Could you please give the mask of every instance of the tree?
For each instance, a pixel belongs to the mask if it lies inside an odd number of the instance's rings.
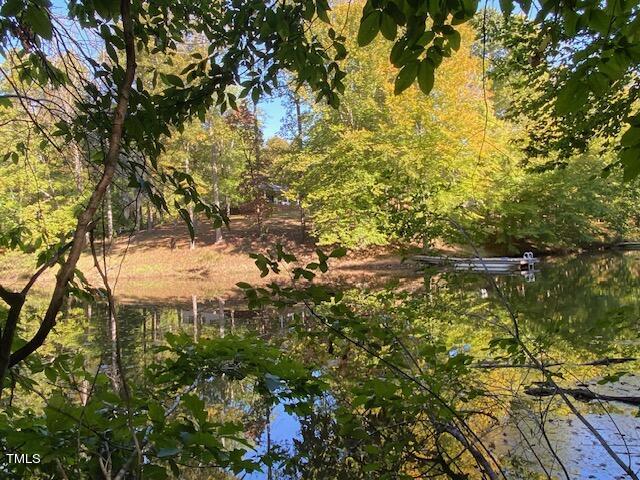
[[[246,205],[255,215],[259,235],[263,236],[266,232],[265,227],[265,221],[269,214],[270,207],[268,202],[267,191],[269,182],[268,173],[268,158],[264,156],[263,136],[259,126],[257,103],[254,102],[251,108],[246,104],[241,104],[238,109],[227,115],[226,120],[231,129],[237,132],[239,141],[235,148],[242,154],[244,165],[244,171],[238,187],[247,201]]]
[[[329,23],[327,0],[265,3],[249,1],[238,4],[180,1],[168,5],[125,0],[105,3],[70,3],[67,17],[76,28],[88,30],[102,40],[111,63],[99,63],[52,20],[48,0],[4,2],[0,12],[4,53],[17,45],[20,64],[16,65],[21,81],[50,88],[70,88],[69,73],[50,62],[46,47],[52,39],[65,51],[78,50],[78,57],[85,59],[89,79],[100,79],[101,90],[89,80],[79,85],[86,96],[76,96],[75,116],[58,121],[57,135],[69,140],[86,138],[90,131],[93,138],[104,140],[100,177],[76,224],[68,254],[64,257],[49,309],[36,336],[13,354],[9,353],[24,296],[30,287],[19,294],[2,289],[2,298],[14,307],[3,333],[0,356],[0,378],[4,378],[8,366],[19,363],[43,343],[55,320],[90,227],[119,163],[136,180],[136,170],[155,169],[155,160],[162,149],[160,137],[170,134],[170,125],[180,125],[195,114],[203,117],[214,103],[225,109],[236,104],[236,96],[228,91],[230,85],[242,84],[242,95],[251,95],[254,101],[273,90],[279,70],[291,70],[300,84],[307,84],[334,107],[339,103],[336,92],[344,91],[344,73],[336,62],[347,55],[342,38],[333,28],[328,29],[329,49],[314,35],[305,35],[307,26],[315,17]],[[620,12],[612,2],[603,9],[596,1],[585,3],[577,14],[570,4],[559,1],[544,2],[535,19],[549,39],[543,50],[586,35],[588,48],[569,57],[574,68],[566,78],[564,94],[557,98],[562,113],[563,100],[574,86],[583,96],[594,90],[605,94],[619,87],[618,81],[637,64],[638,14],[635,2],[625,3]],[[459,48],[460,34],[455,26],[472,18],[478,6],[474,0],[428,4],[391,0],[367,0],[358,31],[358,44],[367,46],[380,32],[393,43],[390,60],[399,70],[395,80],[395,94],[405,90],[417,79],[424,92],[431,91],[433,73],[442,58]],[[182,75],[157,75],[166,86],[161,94],[152,96],[136,79],[136,48],[154,53],[171,51],[194,30],[205,37],[209,45],[207,57],[195,58]],[[188,203],[197,203],[212,216],[219,215],[214,207],[200,202],[196,187],[182,172],[159,173],[160,180],[174,185]],[[636,148],[638,127],[633,124],[624,136],[621,161],[633,175],[638,162]],[[579,82],[595,67],[609,72],[608,80],[590,88]],[[161,209],[167,209],[162,196],[146,181],[147,196]],[[532,6],[527,0],[512,2],[507,0],[500,5],[507,15],[517,3],[527,14]],[[16,95],[22,105],[30,100],[23,87],[13,84],[15,93],[3,96],[4,101]],[[132,159],[134,150],[150,161],[150,166]],[[186,209],[178,209],[193,231]],[[128,153],[122,162],[121,150]],[[124,67],[117,52],[124,56]],[[149,40],[155,43],[149,50]]]
[[[473,52],[474,31],[462,28],[462,45],[455,59],[446,59],[439,68],[431,95],[427,97],[417,88],[408,87],[401,96],[394,96],[393,69],[389,67],[385,55],[389,50],[381,39],[364,48],[355,51],[358,25],[345,6],[334,10],[335,23],[344,25],[345,46],[354,52],[341,63],[341,68],[349,72],[338,110],[315,104],[308,116],[304,148],[293,148],[275,167],[285,178],[284,182],[301,198],[312,219],[312,230],[323,244],[341,243],[350,247],[387,244],[396,240],[429,242],[439,235],[452,234],[437,217],[453,213],[463,202],[482,202],[498,184],[498,180],[515,161],[504,157],[511,128],[493,115],[492,90],[483,88],[481,61]]]
[[[596,148],[602,155],[612,148],[619,152],[618,159],[612,159],[608,167],[622,166],[628,180],[640,173],[640,119],[638,115],[639,87],[637,71],[640,64],[639,23],[637,4],[633,2],[614,3],[587,2],[578,8],[565,7],[561,16],[541,23],[539,18],[553,9],[544,9],[534,20],[520,14],[502,18],[497,14],[489,12],[485,28],[491,76],[504,91],[504,115],[522,121],[527,131],[527,140],[523,146],[527,155],[556,158],[548,166],[563,164],[572,156]]]
[[[103,41],[108,60],[101,63],[92,57],[53,18],[47,0],[30,2],[27,6],[20,0],[3,3],[0,13],[3,54],[15,51],[19,62],[13,65],[21,82],[11,84],[14,93],[3,95],[3,101],[16,97],[22,106],[31,101],[26,89],[61,89],[83,93],[74,96],[73,115],[58,119],[53,136],[68,141],[91,138],[99,146],[91,156],[100,172],[89,199],[80,212],[70,240],[65,239],[59,248],[53,250],[42,266],[19,293],[0,288],[2,299],[11,307],[0,341],[0,385],[4,385],[7,369],[21,362],[40,347],[53,327],[85,243],[86,234],[93,228],[96,213],[119,166],[139,186],[160,210],[168,210],[164,197],[151,179],[156,174],[160,183],[173,185],[187,205],[195,205],[218,223],[222,221],[220,211],[202,200],[191,177],[173,167],[167,171],[157,170],[157,158],[162,150],[161,139],[194,115],[204,115],[215,103],[223,109],[236,104],[236,96],[228,91],[229,86],[243,83],[245,93],[256,97],[272,89],[279,70],[287,68],[297,73],[300,80],[309,84],[323,96],[333,100],[339,79],[324,63],[330,57],[321,51],[318,41],[302,34],[306,24],[317,14],[322,18],[329,7],[325,2],[267,5],[260,2],[249,2],[241,7],[186,1],[164,5],[127,0],[105,3],[70,3],[67,18],[73,28],[88,31]],[[179,43],[194,31],[204,35],[209,44],[207,55],[195,54],[194,62],[181,75],[167,75],[158,69],[152,80],[164,82],[161,92],[151,95],[137,73],[137,50],[161,53],[175,51]],[[59,261],[61,265],[48,309],[36,334],[22,346],[13,351],[14,336],[26,295],[42,271]],[[46,54],[51,41],[58,47],[83,59],[88,73],[79,83],[69,84],[71,67],[57,68]],[[190,227],[193,237],[193,228],[187,210],[181,205],[178,210]],[[297,54],[309,51],[314,55],[300,60]]]

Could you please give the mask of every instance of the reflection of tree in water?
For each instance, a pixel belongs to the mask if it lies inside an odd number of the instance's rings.
[[[288,459],[280,465],[278,478],[319,480],[330,479],[342,480],[380,478],[471,478],[460,472],[472,472],[476,468],[473,460],[453,437],[458,434],[446,423],[432,422],[425,411],[417,417],[408,412],[365,411],[355,415],[344,413],[343,408],[349,409],[349,401],[345,399],[343,405],[325,397],[316,403],[312,412],[300,418],[300,436],[293,441],[293,448]],[[354,430],[354,423],[359,426]]]
[[[272,478],[370,478],[368,470],[395,472],[403,471],[418,475],[427,471],[446,474],[448,461],[460,462],[468,472],[474,460],[467,455],[455,458],[461,446],[448,434],[432,430],[428,416],[431,406],[424,404],[421,411],[401,410],[408,398],[399,400],[399,410],[349,411],[354,396],[352,388],[381,372],[368,364],[362,351],[325,336],[295,337],[287,327],[288,321],[271,314],[245,314],[240,306],[232,315],[229,306],[215,302],[198,302],[195,309],[190,301],[183,306],[117,305],[118,334],[122,343],[122,360],[132,386],[143,380],[146,366],[162,357],[153,347],[162,344],[165,333],[184,331],[200,337],[223,337],[233,332],[242,336],[254,332],[282,346],[293,355],[324,366],[332,358],[337,363],[326,371],[332,376],[331,397],[317,400],[311,412],[300,416],[300,435],[294,439],[291,452],[274,447],[274,451],[291,454]],[[638,314],[637,293],[640,282],[637,256],[631,254],[563,259],[545,264],[534,283],[526,283],[520,278],[499,278],[499,285],[518,313],[521,327],[527,340],[556,358],[573,364],[607,355],[635,353],[637,347],[620,341],[634,339],[630,329]],[[425,291],[403,298],[400,306],[391,308],[383,302],[365,312],[361,319],[366,322],[379,318],[376,308],[391,318],[397,318],[396,329],[408,346],[423,356],[417,360],[430,364],[424,345],[436,343],[446,361],[448,351],[469,344],[476,359],[492,354],[484,349],[493,337],[506,335],[490,321],[508,324],[503,308],[490,292],[484,299],[480,289],[487,288],[486,279],[478,275],[444,274]],[[223,375],[203,382],[197,389],[211,419],[240,422],[244,427],[244,437],[252,444],[263,443],[268,426],[267,401],[255,391],[253,382],[232,380]],[[104,305],[95,304],[88,307],[79,302],[71,302],[65,307],[64,316],[43,353],[57,355],[65,351],[84,351],[91,366],[109,352],[111,341],[108,311]],[[474,371],[470,379],[460,379],[481,387],[490,386],[501,389],[502,400],[491,403],[484,396],[465,406],[487,411],[509,423],[518,422],[523,414],[537,413],[538,399],[522,399],[523,380],[538,380],[521,369]],[[338,415],[344,406],[359,423],[357,429],[345,429],[345,418]],[[212,472],[199,472],[190,468],[182,478],[216,478]],[[474,420],[473,427],[483,432],[488,425]],[[34,304],[29,312],[37,320],[39,306]],[[525,465],[515,465],[523,458],[512,458],[512,464],[526,471]],[[453,386],[444,376],[440,383],[449,389]],[[412,442],[420,445],[420,452],[406,446]],[[516,438],[520,433],[511,431],[508,439]],[[567,416],[566,410],[553,413]]]
[[[300,437],[293,440],[293,451],[291,456],[281,467],[282,478],[295,479],[303,478],[313,480],[317,480],[325,478],[351,478],[356,479],[362,477],[358,475],[358,469],[353,469],[354,455],[358,456],[356,452],[350,451],[354,440],[339,434],[339,427],[335,419],[335,413],[327,402],[319,402],[310,414],[300,418]]]
[[[634,328],[640,313],[640,304],[637,299],[640,288],[640,256],[630,252],[625,254],[613,253],[594,256],[586,255],[544,261],[534,283],[527,283],[519,276],[496,278],[499,286],[517,314],[523,334],[548,348],[555,347],[572,351],[584,358],[614,354],[631,355],[638,347],[628,340],[635,338]],[[457,301],[461,310],[473,308],[486,300],[488,304],[484,311],[505,318],[505,309],[482,275],[446,274],[438,282],[442,288],[455,296],[446,298],[452,309]],[[488,299],[481,299],[480,288],[489,292]]]

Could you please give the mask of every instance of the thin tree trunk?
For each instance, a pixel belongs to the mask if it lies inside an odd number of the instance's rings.
[[[141,231],[142,227],[142,215],[141,194],[139,191],[136,196],[134,205],[135,213],[135,231],[137,232]]]
[[[147,209],[147,222],[146,220],[147,226],[147,230],[152,230],[153,228],[153,221],[154,223],[153,217],[153,213],[152,206],[150,201],[148,201],[146,205]]]
[[[188,207],[188,212],[189,218],[193,228],[194,234],[193,238],[190,239],[189,247],[192,251],[196,246],[195,238],[196,224],[194,216],[193,207],[190,203]],[[190,174],[190,164],[188,156],[185,160],[185,173]]]
[[[254,187],[256,190],[256,213],[259,235],[263,236],[265,232],[264,227],[263,211],[262,204],[264,200],[264,186],[260,184],[260,164],[261,160],[260,149],[260,135],[257,110],[257,103],[254,102],[253,107],[253,122],[254,144],[255,166],[253,174]]]
[[[297,132],[297,142],[300,149],[303,143],[303,132],[302,123],[301,106],[300,99],[297,93],[294,93],[294,102],[296,110]]]
[[[113,213],[112,200],[111,185],[109,185],[106,192],[106,202],[107,214],[106,212],[107,220],[107,235],[108,239],[112,239],[114,236]]]
[[[301,150],[303,146],[303,130],[301,108],[300,98],[297,93],[294,93],[294,97],[293,97],[296,110],[297,130],[297,139],[296,137],[298,148]],[[300,193],[298,196],[298,204],[300,211],[300,228],[301,242],[304,242],[306,235],[306,217],[302,202],[302,196]]]
[[[212,146],[211,164],[212,168],[212,180],[213,202],[216,207],[220,210],[220,200],[218,162],[220,153],[218,147],[215,143]],[[222,230],[221,226],[215,229],[215,233],[214,242],[217,243],[222,241]]]
[[[82,169],[82,161],[80,147],[74,143],[72,148],[73,152],[74,162],[74,174],[75,178],[76,186],[78,193],[82,193],[84,185],[83,186]]]
[[[192,295],[192,312],[193,316],[194,334],[194,341],[198,342],[199,336],[198,312],[197,296],[196,295]]]

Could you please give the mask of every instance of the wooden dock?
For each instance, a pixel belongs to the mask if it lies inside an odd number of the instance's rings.
[[[530,271],[534,270],[535,264],[539,262],[539,259],[535,258],[531,252],[527,252],[521,257],[490,257],[484,258],[472,257],[468,258],[464,257],[450,257],[419,255],[414,256],[413,259],[420,264],[438,266],[446,268],[450,268],[456,271],[472,271],[477,272],[500,273],[517,270],[524,271]]]

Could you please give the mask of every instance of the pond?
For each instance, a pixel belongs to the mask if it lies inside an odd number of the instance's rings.
[[[611,359],[636,359],[640,354],[640,254],[633,252],[610,252],[601,254],[544,259],[533,275],[515,275],[487,278],[480,274],[426,272],[421,288],[411,287],[409,295],[443,316],[441,323],[425,322],[425,329],[445,345],[448,358],[464,355],[473,357],[474,366],[490,361],[493,368],[477,368],[477,376],[491,392],[492,406],[480,405],[494,411],[492,422],[477,422],[476,429],[491,453],[500,461],[508,478],[626,478],[624,473],[589,430],[558,396],[532,397],[523,390],[543,379],[537,370],[511,365],[490,347],[492,340],[504,336],[505,325],[509,324],[508,308],[516,315],[522,337],[552,370],[560,374],[558,383],[568,388],[587,387],[601,395],[640,396],[640,381],[635,360],[607,365],[586,365]],[[299,334],[312,321],[303,308],[254,312],[235,293],[223,298],[201,298],[194,296],[172,304],[127,302],[117,304],[117,317],[123,360],[132,382],[139,378],[145,366],[159,354],[153,348],[162,344],[166,333],[187,332],[192,338],[255,335],[296,352],[314,351]],[[292,478],[319,478],[306,473],[310,465],[332,461],[322,450],[345,442],[330,424],[341,394],[330,391],[314,400],[315,413],[302,417],[289,413],[283,404],[268,405],[261,401],[251,385],[217,381],[198,392],[220,417],[236,418],[244,423],[246,439],[256,448],[246,456],[258,456],[274,449],[293,459],[236,478],[253,479]],[[636,416],[639,407],[617,402],[574,402],[586,421],[600,433],[617,455],[635,471],[640,470],[640,421]],[[110,331],[104,306],[75,303],[69,305],[50,348],[61,350],[82,350],[97,363],[110,344]],[[325,373],[340,364],[341,372],[348,371],[351,356],[335,359],[324,355],[325,365],[318,365],[318,374]],[[189,478],[209,478],[205,472]]]

